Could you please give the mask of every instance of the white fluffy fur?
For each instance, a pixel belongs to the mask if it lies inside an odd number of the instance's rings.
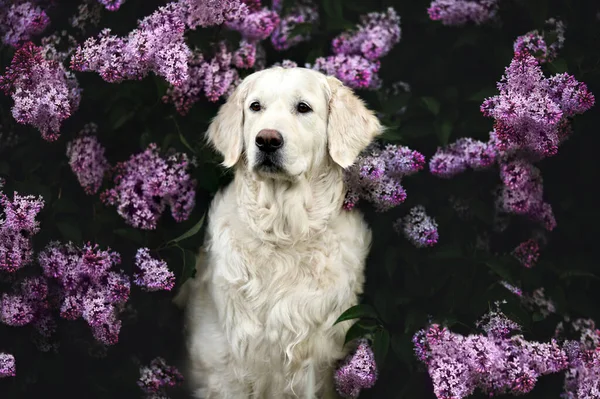
[[[336,398],[332,380],[335,363],[348,352],[343,343],[350,321],[332,325],[344,310],[356,304],[363,287],[363,269],[371,241],[371,232],[359,212],[341,210],[345,192],[342,173],[381,130],[378,120],[351,91],[334,78],[303,68],[273,68],[255,73],[246,78],[222,107],[206,133],[208,140],[224,157],[224,166],[235,168],[234,181],[215,196],[209,212],[206,242],[200,252],[196,277],[188,281],[176,299],[179,304],[186,304],[189,365],[188,380],[196,398],[246,399],[251,398]],[[256,169],[257,149],[253,141],[260,129],[277,129],[282,135],[285,143],[281,149],[283,168],[282,173],[266,173]],[[303,114],[295,112],[299,100],[308,103],[314,112]],[[250,111],[249,105],[258,100],[262,106],[261,112]]]

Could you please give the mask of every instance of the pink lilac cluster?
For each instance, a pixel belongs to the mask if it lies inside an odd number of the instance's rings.
[[[534,239],[529,239],[519,244],[512,252],[512,254],[524,267],[529,268],[533,267],[537,262],[540,255],[539,251],[540,251],[539,243]]]
[[[165,290],[169,291],[175,286],[175,275],[168,267],[167,262],[151,257],[149,248],[139,248],[135,257],[135,262],[136,270],[135,270],[133,282],[147,291],[152,291]]]
[[[274,11],[265,8],[250,12],[242,18],[225,23],[225,26],[230,29],[238,31],[242,36],[245,39],[251,42],[255,42],[267,39],[272,33],[280,21],[278,14]]]
[[[518,37],[515,41],[513,46],[515,54],[526,52],[534,56],[541,63],[551,62],[556,58],[559,50],[563,47],[565,39],[565,24],[561,21],[554,18],[551,18],[546,21],[547,29],[541,32],[534,30]],[[548,36],[554,36],[554,42],[547,43]]]
[[[106,9],[110,11],[114,11],[118,10],[125,1],[126,0],[98,0],[99,3],[103,5]]]
[[[79,136],[67,144],[66,154],[69,159],[69,165],[76,176],[80,184],[88,195],[97,193],[101,185],[104,176],[109,167],[109,164],[104,154],[105,150],[96,137],[97,125],[92,122],[84,127]]]
[[[452,332],[435,324],[416,333],[413,340],[417,357],[426,364],[433,383],[435,396],[440,399],[460,399],[468,396],[479,390],[490,396],[506,394],[525,394],[532,390],[540,376],[561,371],[568,367],[568,357],[555,340],[545,343],[528,341],[521,335],[510,335],[519,327],[501,313],[494,311],[479,324],[485,333],[465,336]]]
[[[397,232],[403,234],[407,239],[411,243],[418,248],[429,247],[434,245],[438,242],[439,236],[438,229],[438,225],[434,218],[427,215],[425,209],[421,204],[412,208],[404,218],[398,220],[394,223],[394,227]]]
[[[355,32],[345,32],[333,39],[332,46],[334,54],[359,55],[369,60],[374,61],[386,55],[400,40],[401,35],[400,22],[400,18],[393,8],[389,8],[385,13],[370,13],[361,17],[360,23]]]
[[[387,54],[400,39],[400,19],[392,7],[384,13],[370,13],[365,16],[361,17],[361,22],[355,32],[345,32],[333,40],[333,56],[317,58],[312,68],[321,71],[326,74],[335,76],[351,88],[360,89],[377,89],[382,85],[378,73],[380,66],[379,58]]]
[[[97,38],[91,37],[84,42],[76,51],[71,60],[71,68],[77,71],[96,71],[106,82],[120,82],[124,80],[141,79],[151,72],[163,77],[170,83],[174,85],[180,84],[188,78],[188,60],[191,56],[191,52],[184,40],[185,24],[183,20],[181,8],[175,2],[158,8],[154,13],[140,21],[137,28],[130,32],[128,36],[121,38],[111,34],[110,29],[104,29]]]
[[[551,299],[546,297],[544,286],[534,290],[531,294],[525,293],[519,288],[505,281],[501,281],[500,284],[504,286],[508,290],[515,295],[519,297],[524,307],[533,312],[537,312],[543,316],[544,318],[556,312],[556,308],[555,304]]]
[[[574,77],[565,73],[545,78],[538,61],[526,51],[516,54],[498,85],[499,95],[486,99],[480,107],[484,116],[495,118],[496,147],[502,151],[509,151],[518,148],[540,158],[555,155],[559,146],[568,133],[568,118],[586,111],[592,107],[595,101],[594,97],[585,84],[577,81]]]
[[[242,40],[239,45],[239,49],[235,50],[232,56],[232,63],[236,68],[245,69],[252,68],[256,62],[256,58],[257,48],[255,44],[246,40]]]
[[[77,13],[70,18],[69,22],[72,27],[84,32],[91,26],[96,27],[99,23],[101,18],[102,10],[102,6],[98,3],[84,2],[79,4],[77,8]]]
[[[50,315],[50,296],[49,287],[46,280],[38,275],[34,277],[27,277],[13,285],[13,292],[9,293],[4,293],[0,301],[0,322],[9,326],[18,327],[33,324],[36,329],[40,332],[47,332],[49,336],[54,330],[54,325],[47,322]]]
[[[176,153],[162,157],[156,144],[151,144],[144,152],[132,155],[128,161],[118,163],[115,167],[114,187],[102,193],[101,198],[104,203],[116,206],[118,214],[124,218],[127,223],[134,227],[147,230],[151,230],[156,228],[158,220],[168,204],[171,209],[171,213],[175,220],[179,222],[188,218],[195,204],[195,188],[196,182],[187,171],[191,163],[185,154]]]
[[[496,16],[498,9],[498,0],[433,0],[427,11],[431,20],[436,21],[441,21],[443,25],[456,26],[463,25],[471,21],[478,25],[486,22],[492,19]]]
[[[344,398],[357,398],[361,390],[373,387],[377,379],[377,368],[373,352],[366,339],[360,339],[356,349],[353,354],[348,356],[344,361],[341,366],[337,368],[334,377],[335,384],[337,392]]]
[[[36,219],[38,214],[44,206],[44,201],[42,197],[37,197],[29,195],[22,196],[15,192],[11,201],[5,194],[0,193],[0,204],[3,211],[0,220],[0,271],[11,273],[20,269],[31,262],[33,254],[31,239],[39,230],[39,223]]]
[[[345,170],[344,179],[348,190],[343,205],[344,209],[349,210],[353,209],[361,198],[365,199],[373,203],[378,211],[386,211],[402,203],[406,198],[406,193],[401,184],[402,177],[416,173],[424,167],[425,159],[422,154],[407,147],[394,145],[387,145],[383,148],[373,145],[360,155],[355,163]]]
[[[572,322],[570,327],[579,336],[579,340],[575,341],[566,341],[564,346],[570,361],[565,377],[564,386],[564,392],[560,397],[564,399],[595,399],[600,397],[600,329],[597,328],[593,320],[587,319],[577,319]],[[557,329],[557,333],[561,333],[563,325],[559,325]]]
[[[439,148],[429,162],[429,166],[431,173],[437,176],[445,178],[449,178],[463,172],[468,168],[476,170],[487,168],[494,164],[497,157],[497,153],[496,149],[493,145],[469,138],[462,138],[444,148]]]
[[[556,226],[556,222],[551,205],[543,201],[543,181],[540,170],[529,162],[522,159],[518,159],[500,164],[500,176],[503,184],[499,191],[496,203],[498,211],[507,213],[527,216],[532,220],[540,223],[549,231],[553,230]]]
[[[297,2],[289,9],[285,15],[281,15],[281,20],[278,26],[277,25],[271,36],[271,42],[274,48],[279,51],[286,50],[302,42],[310,39],[310,34],[293,34],[294,29],[301,24],[311,24],[316,25],[319,21],[319,16],[317,6],[310,0],[302,0]],[[283,5],[281,0],[273,0],[273,9],[280,14],[283,14]]]
[[[0,36],[3,43],[12,47],[16,47],[28,41],[34,36],[41,34],[49,24],[50,20],[45,11],[35,4],[35,2],[21,1],[10,1],[10,5],[5,4],[3,0],[0,4]]]
[[[0,353],[0,378],[11,377],[16,375],[15,359],[13,355],[5,353]]]
[[[259,6],[249,7],[245,2],[238,0],[179,0],[176,4],[181,11],[185,23],[189,29],[195,29],[198,27],[205,27],[217,25],[221,25],[225,23],[233,23],[247,16],[253,7],[253,11],[258,11]]]
[[[96,340],[105,345],[112,345],[118,342],[118,338],[121,326],[121,321],[118,317],[121,310],[129,298],[130,286],[129,278],[121,271],[114,271],[115,266],[120,263],[120,255],[110,249],[104,250],[100,249],[98,245],[85,244],[83,248],[77,247],[71,243],[63,244],[52,242],[39,255],[38,260],[46,278],[56,283],[60,298],[58,305],[61,317],[70,320],[75,320],[81,318],[88,323]]]
[[[165,390],[170,387],[179,386],[183,381],[183,376],[175,367],[169,366],[163,358],[159,357],[153,359],[149,365],[140,367],[140,375],[137,384],[148,398],[165,398]]]
[[[81,94],[77,80],[66,70],[60,62],[45,59],[43,55],[43,49],[28,41],[16,51],[10,66],[6,70],[4,75],[0,77],[0,87],[7,95],[11,95],[14,101],[12,109],[12,114],[16,121],[23,124],[29,124],[40,130],[43,138],[49,141],[57,140],[62,121],[69,117],[79,106]]]
[[[228,97],[239,83],[240,79],[236,69],[232,68],[232,64],[241,67],[250,67],[254,64],[256,53],[251,53],[257,49],[251,44],[251,49],[242,47],[234,53],[229,52],[225,43],[220,42],[214,55],[210,60],[206,60],[202,54],[195,51],[189,63],[189,73],[188,78],[180,86],[170,86],[162,100],[166,103],[170,102],[174,104],[177,111],[182,115],[186,115],[194,104],[204,95],[210,102],[215,102],[222,98]]]

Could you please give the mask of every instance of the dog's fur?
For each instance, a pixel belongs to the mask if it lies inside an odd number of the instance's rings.
[[[207,139],[224,157],[223,166],[235,169],[234,181],[215,196],[210,209],[205,244],[200,253],[196,277],[188,281],[176,299],[181,304],[187,303],[187,323],[189,366],[188,375],[195,397],[233,399],[264,398],[336,398],[332,377],[336,362],[345,356],[344,336],[352,322],[333,323],[343,311],[356,304],[363,287],[363,269],[371,241],[371,233],[359,212],[342,210],[345,191],[342,173],[382,129],[377,119],[352,92],[336,79],[305,68],[284,69],[277,67],[255,73],[244,79],[220,110],[208,129]],[[261,167],[262,155],[255,144],[255,138],[261,129],[275,129],[283,135],[284,143],[273,158],[279,169]],[[312,112],[300,113],[295,109],[300,101],[312,107]],[[262,108],[257,112],[249,108],[257,100]]]

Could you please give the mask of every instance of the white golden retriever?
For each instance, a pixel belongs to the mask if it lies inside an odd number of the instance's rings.
[[[206,242],[200,253],[196,277],[188,281],[176,299],[179,304],[187,304],[186,330],[189,336],[187,349],[189,358],[188,378],[196,398],[222,398],[227,399],[334,398],[333,373],[337,361],[345,356],[344,336],[352,322],[333,324],[343,311],[356,304],[363,287],[363,268],[371,243],[371,232],[359,212],[342,210],[345,190],[342,173],[382,129],[378,120],[353,93],[338,80],[308,69],[275,67],[252,74],[243,81],[222,107],[207,131],[207,139],[224,157],[223,166],[235,169],[234,181],[216,195],[209,211]]]

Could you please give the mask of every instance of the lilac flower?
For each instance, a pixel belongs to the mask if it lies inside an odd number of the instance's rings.
[[[78,29],[82,32],[86,31],[89,25],[96,26],[99,24],[101,17],[102,10],[102,6],[98,3],[92,3],[84,2],[79,4],[77,10],[77,14],[72,16],[69,21],[71,26]]]
[[[11,326],[23,326],[31,323],[46,312],[49,306],[47,301],[48,291],[48,286],[44,278],[38,277],[28,277],[13,286],[13,293],[4,293],[0,302],[0,321],[5,324]]]
[[[107,10],[111,11],[115,11],[119,9],[121,5],[126,1],[124,0],[98,0]]]
[[[31,237],[39,231],[39,223],[35,219],[37,215],[44,205],[43,197],[36,198],[33,196],[22,196],[15,192],[12,201],[4,194],[0,193],[0,205],[2,205],[4,215],[0,222],[0,270],[12,273],[31,262],[33,254],[31,241]]]
[[[535,289],[531,294],[523,295],[522,300],[523,305],[528,309],[532,311],[536,311],[540,313],[544,318],[556,312],[556,307],[553,301],[546,297],[544,287],[540,287],[542,288]]]
[[[434,324],[426,330],[419,331],[413,339],[419,359],[425,362],[434,385],[434,392],[438,398],[463,398],[472,394],[477,388],[488,395],[515,394],[523,394],[531,391],[540,376],[564,370],[568,364],[566,354],[554,340],[548,343],[526,341],[522,335],[509,336],[518,326],[499,312],[491,312],[480,324],[486,333],[485,335],[473,334],[465,337]]]
[[[188,64],[188,78],[178,86],[170,86],[162,99],[164,103],[173,102],[178,113],[182,115],[186,115],[194,104],[200,99],[204,86],[204,76],[208,64],[204,62],[204,56],[199,52],[195,50]]]
[[[539,60],[540,63],[550,62],[555,59],[559,50],[563,47],[565,39],[565,26],[562,21],[552,18],[546,21],[548,28],[548,32],[544,31],[540,33],[537,29],[518,37],[513,45],[515,54],[527,52]],[[548,33],[557,37],[553,43],[548,44],[543,36],[548,36]]]
[[[95,194],[100,187],[105,173],[108,169],[109,165],[104,153],[105,149],[98,141],[97,137],[94,135],[82,134],[67,144],[66,154],[69,159],[69,163],[79,182],[87,194]],[[92,131],[91,134],[95,133],[97,126],[92,123],[87,125],[87,129]]]
[[[577,81],[568,74],[557,75],[549,79],[545,78],[536,59],[527,52],[517,53],[498,85],[500,95],[486,99],[480,108],[484,115],[495,119],[495,131],[498,150],[502,151],[515,146],[541,157],[555,155],[559,144],[565,139],[563,118],[584,112],[594,104],[594,97],[587,89],[586,85]]]
[[[250,8],[243,2],[239,0],[178,0],[177,5],[182,11],[183,17],[186,24],[190,29],[195,29],[198,27],[204,27],[224,24],[227,22],[233,23],[246,17],[250,13]]]
[[[174,154],[164,157],[160,155],[158,147],[154,144],[150,144],[147,150],[139,154],[134,155],[127,161],[119,163],[115,168],[116,174],[114,179],[115,187],[102,193],[101,198],[107,204],[117,206],[117,212],[132,226],[143,229],[155,229],[158,219],[168,204],[171,209],[171,213],[175,220],[182,221],[188,218],[195,204],[195,182],[187,171],[190,162],[185,154]]]
[[[119,82],[124,80],[139,79],[144,77],[151,71],[158,75],[164,77],[170,84],[177,85],[184,81],[188,78],[187,62],[192,54],[184,40],[185,25],[181,8],[178,3],[171,3],[161,7],[155,12],[138,23],[138,28],[130,32],[126,38],[120,38],[111,34],[110,29],[104,29],[97,38],[90,37],[82,46],[77,49],[71,61],[71,67],[78,71],[94,71],[99,73],[102,78],[108,82]]]
[[[401,35],[400,24],[400,18],[396,13],[394,9],[390,7],[386,13],[370,13],[361,17],[361,21],[356,32],[346,32],[333,39],[332,44],[334,54],[359,55],[371,61],[377,60],[388,53],[394,45],[398,43]]]
[[[28,41],[34,36],[43,32],[49,24],[50,21],[46,13],[32,2],[14,2],[9,6],[0,3],[0,35],[4,44],[14,47],[18,47],[19,45]]]
[[[236,67],[242,69],[246,69],[251,68],[254,66],[256,59],[256,44],[249,42],[245,40],[242,40],[238,49],[233,53],[232,58],[232,64]]]
[[[0,87],[7,95],[11,95],[14,101],[12,109],[12,115],[19,123],[32,125],[39,129],[44,139],[52,141],[58,138],[61,123],[75,111],[79,104],[81,91],[75,78],[65,70],[61,63],[44,59],[41,48],[28,42],[16,51],[13,60],[3,76],[0,76]]]
[[[496,206],[502,211],[515,214],[526,215],[531,219],[542,223],[547,230],[553,230],[556,224],[551,206],[547,203],[543,201],[543,181],[539,169],[530,163],[517,159],[517,160],[501,164],[500,169],[500,174],[504,185],[501,190],[497,200]]]
[[[500,281],[500,284],[506,288],[508,290],[515,295],[519,297],[522,297],[523,295],[523,291],[519,288],[511,284],[506,281]]]
[[[151,257],[149,248],[141,248],[137,251],[135,259],[136,271],[134,274],[134,283],[139,286],[148,291],[152,291],[165,290],[169,291],[175,286],[175,278],[174,273],[170,271],[166,262]]]
[[[317,24],[319,20],[318,10],[315,4],[310,0],[304,0],[296,2],[289,10],[288,13],[282,16],[280,22],[271,35],[271,42],[274,48],[279,51],[286,50],[302,42],[310,39],[310,34],[296,34],[292,36],[293,31],[299,24]],[[283,12],[281,1],[273,1],[273,9],[279,13]]]
[[[280,62],[273,63],[272,66],[279,66],[283,68],[294,68],[298,67],[298,64],[296,62],[286,59],[285,59]]]
[[[231,94],[234,89],[240,81],[237,71],[231,68],[232,58],[232,54],[228,52],[225,43],[221,42],[215,55],[211,60],[205,64],[204,74],[203,78],[204,82],[204,92],[208,100],[215,103],[220,97],[226,97]]]
[[[595,324],[592,320],[578,319],[571,323],[571,329],[579,335],[579,341],[566,341],[564,346],[569,358],[569,367],[565,375],[564,392],[561,397],[567,399],[591,399],[599,397],[600,393],[600,330],[596,328]]]
[[[360,155],[354,165],[345,170],[344,178],[348,191],[344,203],[344,208],[348,210],[354,208],[361,197],[373,203],[378,211],[385,211],[403,202],[406,197],[406,193],[400,183],[401,177],[413,174],[422,169],[424,165],[424,159],[423,155],[406,147],[393,145],[388,145],[382,149],[373,145]]]
[[[334,377],[336,389],[341,396],[345,398],[357,398],[362,389],[373,387],[377,379],[377,367],[375,363],[374,355],[366,339],[360,339],[354,353],[348,356],[340,367],[336,371]]]
[[[471,21],[478,25],[488,21],[495,17],[498,9],[498,0],[433,0],[427,11],[431,20],[440,21],[445,25],[463,25],[468,22]]]
[[[419,205],[412,208],[404,218],[397,221],[394,226],[397,231],[402,233],[412,244],[419,248],[431,246],[435,245],[438,241],[439,237],[438,230],[438,226],[435,220],[426,214],[423,206]]]
[[[59,305],[61,317],[70,320],[81,318],[87,322],[95,339],[106,345],[112,345],[118,342],[118,337],[121,325],[118,315],[129,296],[130,286],[128,278],[121,272],[111,270],[120,262],[119,254],[109,249],[103,251],[96,245],[86,244],[83,248],[79,248],[70,243],[63,245],[52,241],[39,255],[39,262],[46,277],[55,283],[60,294]]]
[[[524,267],[529,268],[533,267],[537,262],[539,258],[539,245],[537,241],[533,239],[528,239],[530,240],[525,241],[520,244],[513,250],[512,254]]]
[[[370,61],[363,57],[356,55],[349,55],[339,54],[334,56],[320,57],[315,60],[314,67],[307,63],[307,68],[311,68],[336,77],[349,87],[357,89],[376,89],[380,87],[381,83],[377,74],[380,67],[379,61]]]
[[[252,12],[239,19],[224,23],[228,28],[240,32],[241,36],[251,42],[263,40],[269,37],[279,23],[280,22],[278,14],[275,12],[264,8],[264,9]]]
[[[431,159],[429,165],[431,173],[440,177],[449,178],[463,172],[469,167],[476,170],[486,168],[490,166],[495,162],[497,155],[497,151],[492,145],[468,138],[462,138],[444,148],[439,148],[435,154]]]
[[[175,367],[167,365],[166,361],[162,357],[154,358],[149,365],[140,367],[140,377],[137,382],[138,385],[144,393],[150,397],[162,397],[165,393],[166,388],[180,385],[183,381],[183,377],[179,371]]]
[[[15,359],[13,355],[5,353],[0,353],[0,378],[11,377],[16,375]]]

